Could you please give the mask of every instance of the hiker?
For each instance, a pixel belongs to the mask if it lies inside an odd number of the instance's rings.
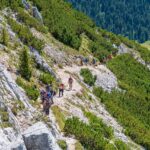
[[[41,94],[43,94],[42,97],[42,102],[43,108],[43,112],[45,112],[45,108],[46,102],[45,102],[47,99],[47,92],[45,91]]]
[[[72,90],[73,80],[71,76],[70,76],[68,80],[69,88],[69,90]]]
[[[86,58],[83,58],[83,62],[85,66],[86,65],[88,64],[88,58],[84,57]]]
[[[51,85],[47,84],[46,87],[46,91],[49,92],[51,91]]]
[[[53,100],[54,93],[52,89],[51,91],[47,93],[47,97],[49,100],[51,105],[54,103]]]
[[[83,64],[82,57],[80,56],[76,58],[78,59],[75,61],[77,61],[77,65],[80,66],[84,65]]]
[[[43,109],[46,115],[49,115],[49,111],[51,104],[50,103],[50,99],[48,97],[44,100]]]
[[[95,66],[96,65],[96,61],[93,57],[92,62],[92,64]]]
[[[43,105],[45,97],[46,92],[43,90],[41,90],[40,94],[42,102]]]
[[[51,99],[51,104],[54,104],[53,99],[54,95],[54,91],[52,89],[51,94],[51,96],[50,101]]]
[[[62,82],[59,87],[59,97],[63,96],[64,92],[64,84]]]

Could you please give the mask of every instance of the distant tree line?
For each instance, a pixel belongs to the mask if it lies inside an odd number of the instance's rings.
[[[143,42],[150,39],[150,1],[148,0],[98,0],[67,0],[72,3],[74,7],[83,12],[89,16],[95,21],[97,25],[103,28],[113,32],[117,34],[120,34],[128,37],[131,39],[138,40],[139,42]]]

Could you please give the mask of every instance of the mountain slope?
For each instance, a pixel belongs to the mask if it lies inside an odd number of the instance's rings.
[[[0,91],[0,103],[5,104],[0,106],[0,148],[5,149],[6,144],[9,150],[14,146],[14,139],[18,139],[18,144],[15,146],[30,147],[34,147],[43,150],[40,146],[44,144],[42,134],[47,135],[46,138],[50,143],[46,143],[48,149],[57,149],[65,147],[72,149],[76,149],[76,145],[80,145],[81,150],[82,148],[93,150],[93,146],[97,150],[102,149],[106,150],[111,149],[142,149],[150,147],[149,118],[149,106],[150,56],[150,51],[143,47],[138,43],[105,31],[95,26],[91,20],[86,16],[72,9],[70,5],[62,0],[41,0],[23,1],[23,4],[19,1],[6,1],[0,11],[0,33],[1,37],[0,44],[0,67],[1,71],[0,84],[2,85]],[[53,84],[53,88],[57,91],[61,82],[65,84],[64,97],[59,97],[58,94],[54,97],[54,105],[51,107],[49,116],[44,115],[41,106],[40,90],[45,89],[46,83]],[[74,81],[73,86],[73,90],[69,92],[67,81],[71,74]],[[12,133],[17,136],[8,142],[11,135],[7,136],[7,127],[11,127]],[[5,136],[5,141],[3,145],[3,140],[2,136]],[[82,67],[81,59],[85,60]],[[86,65],[85,59],[89,59]],[[92,59],[96,60],[96,65]],[[37,136],[33,139],[33,135]],[[36,142],[31,141],[36,140]]]
[[[137,40],[141,42],[147,41],[150,37],[149,36],[149,27],[150,21],[149,17],[150,9],[150,2],[147,0],[126,0],[122,1],[118,0],[108,0],[110,1],[100,0],[95,1],[93,0],[67,0],[72,3],[74,7],[83,12],[89,16],[95,21],[97,25],[103,28],[113,32],[117,34],[120,34],[128,37],[131,39]]]

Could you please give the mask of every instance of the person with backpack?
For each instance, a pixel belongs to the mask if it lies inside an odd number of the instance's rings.
[[[68,80],[69,88],[69,90],[72,90],[73,82],[73,78],[70,76]]]
[[[46,87],[46,91],[49,92],[51,91],[51,85],[47,84]]]
[[[43,105],[45,114],[48,115],[49,115],[49,111],[51,104],[50,103],[50,99],[47,97],[45,100]]]
[[[47,93],[43,90],[41,90],[40,93],[41,101],[43,102],[41,102],[43,105],[45,98],[45,94]]]
[[[64,84],[62,82],[59,87],[59,97],[63,96],[64,92]]]

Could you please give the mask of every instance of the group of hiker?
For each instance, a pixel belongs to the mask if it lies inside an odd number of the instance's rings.
[[[111,60],[113,57],[113,55],[111,54],[106,57],[105,56],[103,57],[101,62],[97,59],[93,57],[87,57],[79,56],[75,56],[75,63],[80,66],[87,65],[97,66],[98,65],[102,62],[105,63],[109,60]]]
[[[53,99],[56,95],[56,92],[53,88],[52,84],[48,85],[50,84],[47,84],[44,91],[43,88],[40,93],[41,97],[41,102],[42,100],[41,104],[43,105],[43,112],[47,115],[49,115],[49,110],[52,104],[53,106],[54,102]],[[61,82],[58,89],[59,91],[59,97],[62,97],[64,95],[65,85],[62,83]],[[70,76],[68,80],[69,90],[72,90],[73,84],[73,78]]]

